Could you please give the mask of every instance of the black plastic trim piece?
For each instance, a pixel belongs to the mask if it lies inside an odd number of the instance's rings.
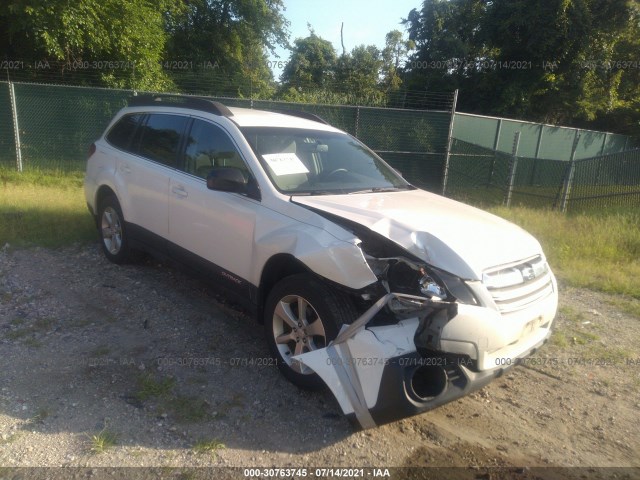
[[[465,364],[465,360],[455,361],[443,358],[441,364],[447,373],[447,385],[442,393],[430,399],[418,400],[410,392],[411,375],[422,365],[439,365],[432,359],[425,359],[416,352],[402,356],[392,358],[384,368],[376,404],[369,412],[378,426],[425,412],[462,397],[485,386],[495,378],[499,377],[512,367],[482,372],[473,372]]]
[[[128,98],[128,106],[161,106],[185,108],[189,108],[225,117],[232,117],[233,113],[222,103],[203,97],[163,94],[156,95],[139,95]]]

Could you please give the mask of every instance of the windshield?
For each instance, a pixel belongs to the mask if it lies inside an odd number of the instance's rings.
[[[294,195],[340,194],[380,191],[406,190],[414,188],[373,152],[353,137],[343,133],[301,129],[269,127],[248,127],[241,130],[275,186],[281,192]]]

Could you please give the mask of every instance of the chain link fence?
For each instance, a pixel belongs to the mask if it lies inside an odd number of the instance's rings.
[[[0,144],[3,148],[0,164],[8,168],[27,169],[84,170],[87,149],[102,133],[111,119],[133,93],[129,90],[108,89],[12,82],[0,82]],[[211,97],[230,106],[280,111],[297,110],[316,114],[335,126],[356,136],[419,186],[436,190],[442,181],[442,169],[448,143],[448,135],[453,107],[453,96],[450,97],[449,110],[415,110],[371,107],[301,104],[263,100]],[[15,99],[15,106],[11,100],[12,91]],[[17,130],[19,139],[14,135]]]
[[[566,161],[535,158],[516,155],[519,134],[515,136],[511,154],[476,145],[457,139],[453,139],[449,165],[449,181],[446,192],[447,196],[469,203],[482,206],[507,205],[519,205],[571,211],[582,211],[594,209],[640,208],[640,149],[583,159]],[[574,141],[574,150],[579,142]]]

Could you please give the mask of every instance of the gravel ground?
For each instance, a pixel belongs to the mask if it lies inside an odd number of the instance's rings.
[[[454,475],[470,474],[470,478],[541,478],[537,467],[590,467],[589,477],[612,473],[601,467],[636,467],[619,478],[640,478],[640,432],[637,425],[640,412],[640,320],[617,307],[617,297],[579,289],[561,288],[561,308],[552,342],[527,363],[516,368],[481,391],[426,414],[363,432],[354,432],[329,392],[306,393],[289,384],[270,362],[261,326],[217,296],[212,288],[192,276],[152,260],[137,265],[115,266],[104,259],[97,244],[53,249],[1,250],[0,260],[0,479],[36,473],[12,467],[155,467],[170,473],[172,467],[197,471],[198,467],[377,467],[414,467],[415,478],[428,478],[429,467],[462,467]],[[580,478],[584,471],[564,468],[561,475]],[[444,471],[438,471],[438,478],[447,478]]]

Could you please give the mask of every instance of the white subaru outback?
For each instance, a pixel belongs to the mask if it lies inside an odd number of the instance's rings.
[[[357,139],[306,113],[279,113],[227,107],[217,102],[195,97],[136,95],[114,118],[101,138],[91,145],[85,180],[86,201],[97,225],[106,258],[116,263],[126,262],[137,249],[185,263],[208,278],[252,312],[265,327],[267,343],[283,374],[297,385],[310,388],[328,385],[346,415],[367,428],[428,410],[482,387],[546,343],[557,308],[557,286],[538,241],[517,226],[483,211],[416,188]]]

